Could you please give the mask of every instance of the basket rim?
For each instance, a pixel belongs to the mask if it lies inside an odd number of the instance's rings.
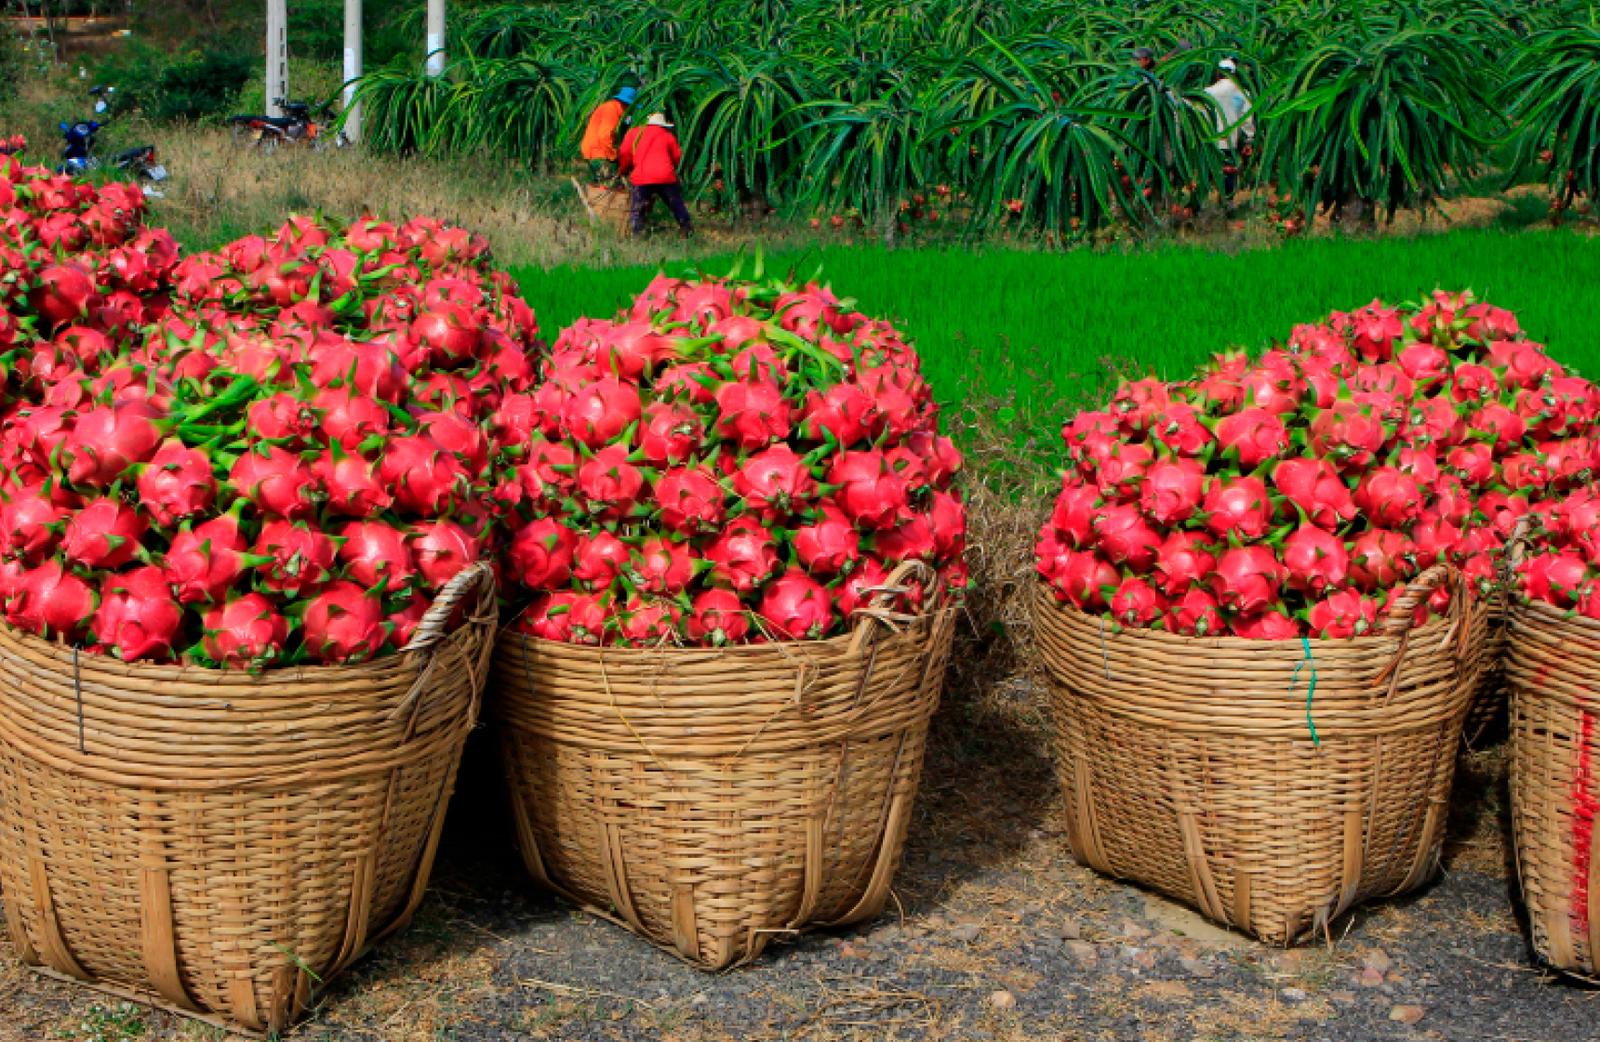
[[[721,646],[662,645],[645,647],[585,644],[550,640],[504,625],[497,636],[496,641],[515,639],[539,647],[558,649],[589,657],[616,657],[656,661],[666,658],[687,662],[720,657],[752,657],[776,653],[785,654],[801,649],[822,649],[828,651],[846,651],[857,637],[854,629],[818,640],[800,640],[751,642]],[[922,611],[902,624],[902,629],[891,634],[890,638],[902,635],[913,628],[931,623],[959,610],[959,605],[952,603],[930,611]],[[805,656],[816,652],[804,651]]]
[[[199,678],[215,678],[208,681],[216,686],[251,688],[290,682],[299,677],[328,678],[366,673],[376,675],[406,670],[413,661],[429,652],[401,651],[360,662],[333,664],[307,664],[273,667],[257,671],[225,667],[213,668],[189,664],[142,661],[131,662],[80,645],[43,637],[21,629],[0,618],[0,645],[8,641],[31,647],[69,663],[76,652],[81,669],[155,680],[207,683]]]
[[[1311,641],[1314,647],[1320,642],[1348,647],[1395,645],[1408,636],[1422,636],[1444,627],[1454,625],[1456,620],[1449,616],[1433,615],[1422,625],[1398,634],[1367,634],[1343,638],[1309,636],[1265,640],[1231,636],[1194,636],[1147,628],[1122,627],[1105,629],[1107,639],[1127,639],[1179,644],[1194,648],[1238,651],[1291,650],[1297,657],[1303,654],[1302,641]],[[1063,616],[1076,617],[1095,623],[1105,624],[1106,616],[1089,613],[1056,598],[1049,583],[1042,579],[1036,579],[1035,587],[1038,604],[1055,610]]]
[[[386,679],[416,671],[417,665],[436,653],[438,646],[452,641],[473,628],[473,617],[448,632],[441,629],[419,644],[422,626],[416,639],[396,652],[361,661],[332,664],[308,663],[254,670],[144,661],[128,661],[79,644],[44,637],[21,629],[0,615],[0,645],[8,641],[71,664],[77,670],[121,677],[135,684],[175,683],[233,689],[242,694],[299,680],[320,681],[361,676]],[[492,572],[481,560],[465,567],[434,597],[428,615],[443,614],[463,603],[470,592],[492,582]]]
[[[1519,613],[1527,613],[1543,617],[1545,621],[1561,623],[1592,632],[1600,638],[1600,621],[1581,614],[1575,609],[1562,609],[1546,601],[1530,598],[1518,592],[1509,596],[1513,616]]]

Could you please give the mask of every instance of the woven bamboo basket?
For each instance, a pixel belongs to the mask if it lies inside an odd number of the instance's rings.
[[[1510,624],[1506,597],[1503,590],[1496,590],[1487,601],[1484,637],[1481,646],[1478,681],[1468,711],[1463,731],[1464,744],[1470,749],[1496,739],[1507,716],[1508,695],[1505,668],[1508,651]]]
[[[614,234],[625,237],[630,233],[631,194],[625,183],[619,182],[612,184],[585,184],[573,177],[572,184],[592,224],[597,227],[604,227]]]
[[[1554,968],[1591,978],[1600,974],[1600,833],[1595,820],[1600,807],[1600,622],[1568,614],[1546,603],[1519,603],[1513,609],[1507,673],[1511,696],[1510,728],[1512,820],[1516,860],[1536,955]]]
[[[929,720],[936,709],[953,634],[954,610],[930,590],[926,612],[912,619],[877,608],[863,612],[852,634],[824,641],[763,644],[716,649],[626,649],[579,647],[506,631],[499,640],[487,713],[499,724],[520,849],[535,880],[703,968],[718,969],[757,957],[773,937],[819,926],[848,924],[877,916],[887,900],[919,782]]]
[[[283,1029],[306,1011],[317,990],[374,944],[407,923],[423,897],[466,735],[474,725],[493,640],[495,605],[492,572],[477,564],[457,576],[438,597],[402,654],[359,665],[278,669],[263,674],[122,662],[0,627],[0,895],[11,940],[24,962],[42,971],[235,1030],[259,1033]]]
[[[1476,672],[1469,647],[1482,631],[1481,618],[1453,573],[1436,567],[1410,587],[1377,635],[1344,640],[1262,642],[1237,638],[1195,638],[1148,630],[1116,632],[1101,619],[1059,605],[1041,584],[1035,604],[1035,628],[1053,690],[1058,767],[1066,801],[1069,843],[1076,859],[1104,874],[1141,883],[1270,943],[1289,945],[1364,899],[1407,891],[1431,877],[1437,866],[1457,747]],[[1411,609],[1442,581],[1454,584],[1450,613],[1410,630]]]

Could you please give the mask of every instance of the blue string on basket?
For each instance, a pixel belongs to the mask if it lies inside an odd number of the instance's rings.
[[[1291,677],[1290,692],[1292,694],[1298,682],[1302,668],[1310,665],[1310,676],[1306,702],[1306,723],[1314,746],[1320,747],[1320,739],[1312,717],[1312,706],[1317,680],[1317,674],[1309,641],[1306,637],[1302,636],[1304,658],[1297,664]]]

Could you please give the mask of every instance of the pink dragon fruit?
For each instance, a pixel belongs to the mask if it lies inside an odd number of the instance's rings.
[[[690,613],[684,620],[685,630],[690,640],[715,646],[741,643],[751,631],[750,617],[738,595],[730,590],[714,588],[700,592],[693,600]]]
[[[791,570],[780,576],[767,587],[761,599],[760,616],[779,638],[790,640],[819,639],[827,635],[833,624],[833,601],[828,591],[802,572]]]
[[[319,661],[331,663],[358,662],[375,655],[387,640],[386,621],[379,599],[350,582],[341,580],[328,584],[309,601],[302,621],[306,650]]]
[[[1145,580],[1135,575],[1124,579],[1113,594],[1110,601],[1111,616],[1122,625],[1142,628],[1147,627],[1157,619],[1164,616],[1169,606],[1157,591]]]
[[[62,542],[63,554],[69,562],[92,568],[116,569],[126,564],[134,558],[147,525],[134,508],[116,499],[100,498],[91,501],[67,519]]]
[[[175,654],[174,643],[182,621],[182,612],[161,569],[154,566],[144,566],[125,573],[107,576],[101,589],[98,609],[90,626],[95,642],[124,661],[166,660]]]
[[[204,650],[211,659],[229,668],[256,669],[271,664],[283,656],[288,636],[288,623],[269,599],[258,593],[246,593],[206,612],[204,619]]]
[[[801,563],[810,573],[826,576],[837,575],[847,570],[861,558],[861,540],[847,516],[833,504],[823,504],[816,519],[794,531],[794,547]]]
[[[1222,606],[1246,615],[1264,611],[1277,602],[1287,574],[1284,566],[1268,547],[1261,546],[1232,547],[1222,553],[1212,577],[1212,591]]]
[[[1203,502],[1206,526],[1219,537],[1236,536],[1247,539],[1259,539],[1265,534],[1272,522],[1274,512],[1272,503],[1262,480],[1252,477],[1240,477],[1227,481],[1215,479],[1208,489]]]
[[[705,558],[712,564],[710,576],[715,583],[726,586],[742,594],[751,592],[773,574],[779,567],[775,541],[770,531],[751,518],[735,518],[704,551]]]

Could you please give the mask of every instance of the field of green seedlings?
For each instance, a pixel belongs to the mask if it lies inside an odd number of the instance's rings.
[[[808,276],[817,271],[843,295],[854,296],[868,312],[899,318],[916,338],[929,379],[947,402],[959,401],[968,387],[1002,395],[1015,386],[1019,406],[1044,405],[1054,392],[1071,395],[1096,391],[1109,362],[1150,368],[1176,379],[1211,353],[1235,345],[1255,348],[1288,335],[1294,324],[1324,317],[1330,308],[1355,308],[1377,296],[1396,301],[1416,298],[1436,288],[1470,288],[1517,313],[1535,338],[1544,338],[1556,357],[1585,373],[1600,373],[1600,294],[1600,252],[1589,238],[1565,234],[1482,230],[1403,239],[1313,239],[1232,254],[1183,246],[1122,254],[926,251],[838,248],[762,258],[768,270]],[[637,292],[653,269],[573,267],[516,272],[545,329],[555,330],[581,314],[605,316]],[[730,256],[703,263],[707,272],[725,272],[741,261]],[[747,272],[756,259],[744,257]]]
[[[1203,0],[909,0],[861,5],[830,0],[615,0],[597,5],[548,2],[462,6],[451,29],[452,64],[444,78],[429,77],[413,57],[370,72],[359,86],[371,145],[394,152],[445,155],[490,151],[543,167],[574,157],[587,112],[622,85],[639,86],[638,114],[662,109],[676,120],[686,147],[686,178],[702,201],[857,222],[887,238],[923,222],[1072,239],[1110,224],[1137,226],[1210,207],[1228,166],[1239,165],[1243,186],[1266,189],[1279,216],[1293,227],[1315,212],[1363,223],[1431,205],[1492,164],[1506,177],[1544,180],[1556,206],[1573,205],[1600,186],[1593,136],[1600,85],[1600,34],[1582,0]],[[1256,103],[1254,157],[1219,153],[1220,111],[1205,92],[1225,56]],[[1134,46],[1152,47],[1157,61],[1147,72],[1130,61]]]

